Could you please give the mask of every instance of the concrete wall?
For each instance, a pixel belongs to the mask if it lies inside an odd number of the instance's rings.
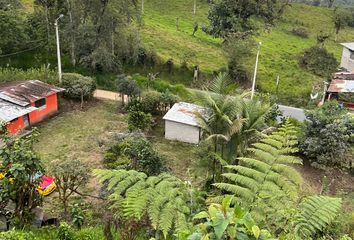
[[[169,140],[175,140],[188,143],[197,144],[199,143],[200,137],[200,131],[199,127],[187,125],[186,124],[165,120],[165,138]]]
[[[45,118],[50,116],[58,111],[58,105],[57,94],[55,94],[48,96],[46,99],[46,106],[37,110],[33,111],[34,112],[29,113],[30,124],[34,124],[39,122],[43,120]],[[34,102],[30,105],[35,106],[35,103]]]
[[[341,63],[341,65],[340,66],[346,69],[350,72],[354,72],[354,59],[350,59],[350,57],[351,53],[349,49],[345,48],[343,48]]]
[[[11,122],[8,123],[6,127],[7,127],[7,131],[11,134],[16,134],[17,132],[22,130],[23,128],[24,130],[24,119],[22,115],[21,117],[20,117],[16,119]]]

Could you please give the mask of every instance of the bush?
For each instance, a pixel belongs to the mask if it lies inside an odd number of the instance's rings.
[[[31,232],[24,232],[12,230],[10,231],[4,232],[0,232],[0,239],[3,240],[35,240],[37,239],[33,233]]]
[[[47,67],[43,66],[40,68],[32,68],[25,70],[14,68],[0,68],[0,83],[3,82],[22,80],[39,80],[48,83],[53,84],[57,84],[58,82],[58,75],[56,71],[47,68]]]
[[[151,124],[153,120],[151,114],[142,112],[143,111],[129,111],[128,118],[128,125],[129,131],[134,131],[139,130],[143,131],[148,130],[151,128]]]
[[[153,148],[150,142],[146,138],[140,135],[132,133],[120,136],[109,146],[105,153],[104,162],[108,168],[121,169],[123,168],[129,170],[131,169],[144,172],[149,175],[157,175],[166,170],[166,168],[164,165],[164,160]]]
[[[292,32],[293,34],[302,38],[308,38],[309,36],[307,29],[302,27],[296,27],[292,29]]]
[[[83,103],[83,101],[88,99],[92,97],[94,92],[96,88],[96,84],[92,78],[83,76],[79,74],[73,73],[65,73],[64,75],[63,73],[62,83],[62,87],[65,88],[64,96],[68,98],[79,100],[81,100],[81,106]]]
[[[349,155],[350,149],[350,138],[354,131],[354,124],[345,110],[341,109],[337,102],[327,102],[322,108],[306,112],[306,117],[308,121],[305,122],[304,135],[300,140],[300,149],[309,159],[313,163],[319,164],[325,166],[350,167],[350,159]]]
[[[74,239],[74,235],[73,231],[70,226],[68,224],[64,222],[65,223],[61,223],[57,231],[57,238],[60,240],[72,240]]]
[[[325,77],[329,77],[332,73],[336,71],[337,68],[339,63],[337,61],[333,53],[329,53],[326,49],[322,47],[315,46],[305,50],[303,54],[300,57],[299,62],[302,67],[315,74],[319,76]]]
[[[176,95],[172,94],[168,89],[166,91],[162,93],[161,97],[161,101],[162,107],[165,113],[168,109],[169,109],[176,103],[180,101],[180,98]]]
[[[158,114],[160,110],[160,106],[162,95],[161,93],[153,90],[149,90],[142,93],[142,97],[141,95],[142,101],[143,109],[145,113],[149,113],[155,115],[153,114]]]

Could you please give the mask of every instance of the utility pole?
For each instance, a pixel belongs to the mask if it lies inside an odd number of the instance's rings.
[[[196,0],[194,0],[194,4],[193,9],[194,17],[196,15],[196,11],[197,5]]]
[[[62,76],[61,61],[60,50],[59,33],[58,26],[58,22],[60,18],[64,17],[63,13],[62,15],[61,13],[58,18],[55,21],[56,38],[57,50],[58,66],[59,83],[63,82],[62,81]]]
[[[260,52],[261,44],[263,43],[259,42],[256,58],[256,60],[254,72],[252,87],[251,95],[251,99],[253,99],[254,94],[255,90],[256,80],[258,65],[259,56]]]
[[[144,14],[144,0],[142,0],[141,5],[141,13]]]
[[[280,77],[278,74],[276,82],[276,100],[278,100],[278,95],[279,87]]]
[[[327,90],[327,88],[329,84],[328,82],[324,81],[324,87],[323,96],[321,101],[319,105],[322,106],[324,104],[326,96]]]

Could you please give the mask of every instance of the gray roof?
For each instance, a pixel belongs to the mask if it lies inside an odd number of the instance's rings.
[[[31,107],[33,106],[28,107],[24,107],[20,106],[1,100],[0,101],[0,121],[7,122],[11,121],[15,119],[31,112],[37,109],[36,107]]]
[[[354,42],[350,43],[341,43],[341,45],[348,49],[352,51],[354,51]]]
[[[182,102],[173,105],[173,106],[166,114],[162,119],[167,120],[193,126],[199,126],[198,120],[197,119],[195,115],[195,113],[199,113],[205,115],[206,113],[206,109],[200,106],[194,104]]]
[[[57,93],[64,91],[64,89],[53,86],[42,82],[38,80],[28,80],[30,81],[25,81],[5,83],[4,85],[0,85],[0,98],[7,101],[14,103],[21,106],[26,106],[33,102],[51,95]]]

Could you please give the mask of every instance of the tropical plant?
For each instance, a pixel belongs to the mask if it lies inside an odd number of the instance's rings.
[[[293,168],[288,164],[301,164],[301,160],[296,157],[289,155],[296,152],[297,148],[293,147],[297,144],[296,135],[296,129],[291,124],[287,122],[276,132],[254,144],[251,148],[248,148],[249,156],[238,158],[238,165],[228,165],[224,167],[230,171],[221,175],[227,181],[213,184],[218,188],[222,190],[236,195],[242,206],[246,208],[250,211],[257,221],[268,219],[270,221],[264,221],[269,224],[277,218],[281,216],[282,208],[287,206],[292,201],[294,205],[297,199],[299,186],[301,185],[302,181],[301,175]],[[283,205],[286,201],[287,205]]]
[[[87,99],[91,98],[93,95],[94,90],[96,89],[96,85],[94,81],[91,77],[86,77],[76,73],[65,73],[64,75],[63,73],[62,83],[62,87],[65,89],[64,96],[73,99],[79,99],[81,103],[81,109],[83,106],[84,100]]]
[[[65,160],[59,159],[53,161],[50,168],[50,172],[54,177],[57,187],[59,194],[59,198],[63,205],[64,211],[64,216],[67,217],[68,215],[68,206],[69,200],[72,194],[78,193],[78,188],[83,186],[88,183],[89,179],[89,170],[87,166],[81,161],[76,159],[67,159]]]
[[[317,234],[322,232],[338,215],[341,208],[341,202],[342,202],[340,198],[334,198],[326,196],[315,195],[315,196],[306,197],[299,205],[299,210],[297,214],[293,223],[294,225],[294,233],[303,239],[308,239],[313,237]]]
[[[270,233],[266,230],[262,230],[257,226],[248,212],[244,212],[240,206],[236,205],[232,206],[234,197],[230,195],[224,197],[221,204],[213,203],[208,207],[208,211],[203,211],[195,215],[193,220],[204,221],[197,225],[197,231],[187,238],[190,240],[198,240],[203,239],[218,240],[225,239],[246,240],[267,239],[270,237]]]
[[[144,173],[131,170],[95,170],[94,174],[98,177],[99,181],[106,184],[109,195],[108,199],[111,203],[110,208],[114,211],[115,217],[129,220],[134,219],[140,221],[147,216],[153,229],[156,231],[155,236],[159,236],[161,232],[165,239],[174,231],[178,232],[186,229],[188,224],[187,219],[191,210],[188,204],[190,197],[188,190],[184,182],[173,176],[168,174],[164,174],[149,177]]]
[[[37,141],[38,133],[35,129],[31,134],[26,136],[13,138],[7,134],[6,129],[3,125],[2,130],[3,134],[0,134],[0,139],[2,143],[0,150],[0,157],[1,161],[0,168],[0,175],[2,172],[2,177],[0,180],[0,203],[4,203],[6,204],[11,201],[14,205],[14,209],[12,213],[13,224],[22,227],[31,223],[33,219],[32,210],[36,207],[41,205],[42,201],[42,196],[38,193],[37,188],[41,180],[38,174],[44,173],[40,158],[33,150],[33,144]]]

